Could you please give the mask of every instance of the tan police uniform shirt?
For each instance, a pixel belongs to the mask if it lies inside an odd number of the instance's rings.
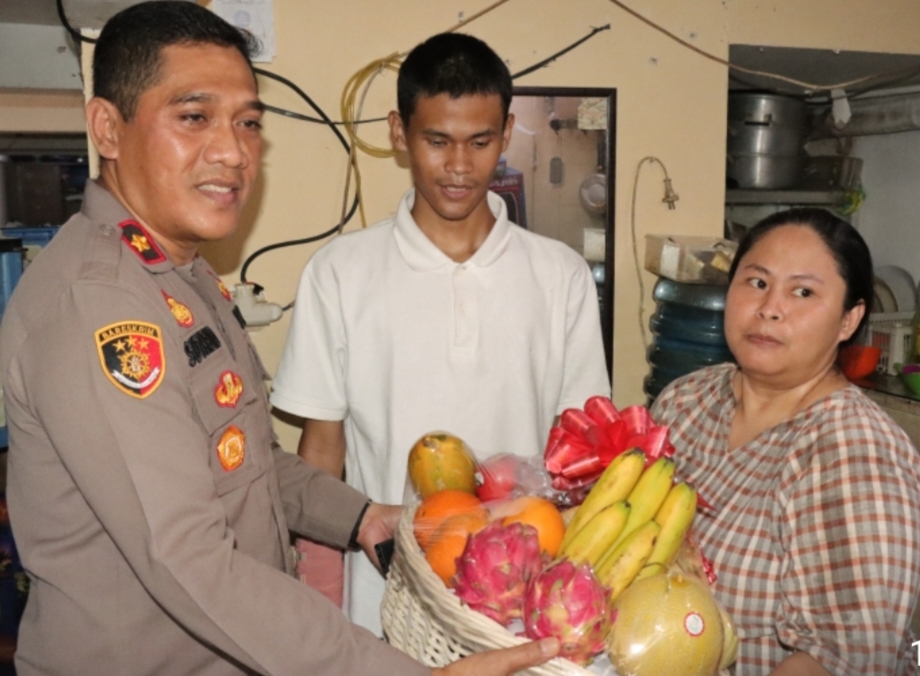
[[[344,548],[365,500],[363,495],[279,449],[272,432],[263,369],[237,316],[230,294],[201,256],[184,268],[175,268],[153,239],[104,188],[90,183],[82,213],[72,218],[25,272],[1,321],[0,359],[10,434],[8,497],[14,535],[32,586],[20,630],[16,665],[18,674],[116,675],[167,674],[426,674],[430,671],[344,619],[339,609],[292,576],[288,529]]]

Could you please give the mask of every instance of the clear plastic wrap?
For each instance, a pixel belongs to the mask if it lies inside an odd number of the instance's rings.
[[[589,665],[604,649],[611,622],[611,608],[608,602],[609,592],[597,579],[587,564],[577,565],[566,559],[560,559],[545,568],[531,580],[524,597],[523,606],[525,635],[534,640],[549,637],[559,638],[561,646],[559,655],[581,665]]]
[[[735,628],[727,613],[715,598],[706,580],[673,564],[664,572],[635,580],[612,603],[613,620],[607,642],[607,653],[613,667],[623,676],[715,676],[734,662],[738,644]]]

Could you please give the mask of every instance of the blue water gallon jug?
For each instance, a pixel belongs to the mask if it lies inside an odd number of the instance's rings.
[[[711,365],[734,360],[724,337],[724,311],[727,286],[682,283],[661,277],[652,291],[656,309],[650,320],[650,328],[654,338],[647,352],[647,360],[651,369],[644,381],[644,390],[650,402],[655,399],[664,387],[673,380],[698,369]]]

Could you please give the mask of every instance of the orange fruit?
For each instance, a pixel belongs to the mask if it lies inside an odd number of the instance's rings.
[[[469,536],[483,529],[490,522],[486,511],[465,513],[448,517],[435,531],[425,552],[425,557],[432,569],[442,580],[450,588],[457,568],[456,562],[463,552]]]
[[[460,438],[444,432],[433,432],[425,435],[416,442],[410,451],[408,459],[408,475],[411,483],[418,494],[423,499],[437,491],[447,489],[454,489],[472,493],[476,492],[476,463],[470,450]]]
[[[445,489],[431,494],[421,502],[415,514],[413,524],[415,536],[421,548],[426,550],[434,532],[449,517],[460,514],[475,513],[487,517],[487,511],[478,498],[473,494],[464,491],[452,489]]]
[[[565,526],[563,517],[558,508],[549,500],[534,496],[524,496],[510,501],[500,507],[499,512],[503,525],[517,522],[533,526],[537,531],[541,550],[545,552],[552,558],[557,554],[565,532]]]

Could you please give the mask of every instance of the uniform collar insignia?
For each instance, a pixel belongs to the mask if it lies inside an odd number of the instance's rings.
[[[125,243],[138,257],[146,265],[154,265],[168,261],[168,259],[154,239],[150,236],[146,229],[133,219],[122,220],[118,225],[122,232],[121,237]]]

